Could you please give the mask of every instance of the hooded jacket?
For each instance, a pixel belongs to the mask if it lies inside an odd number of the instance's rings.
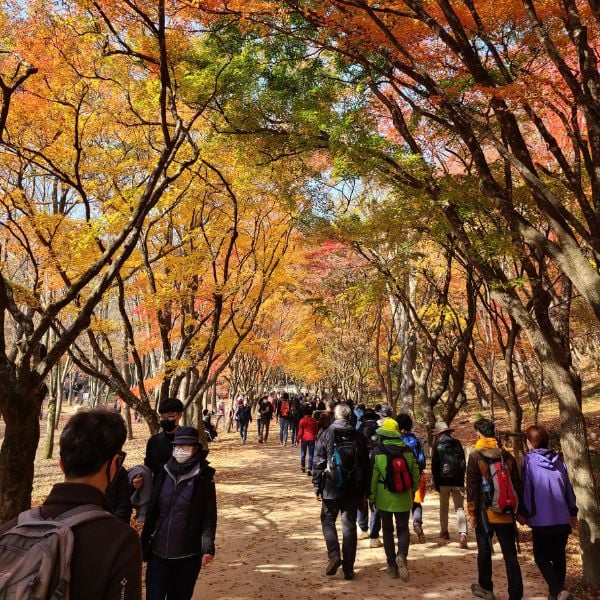
[[[574,492],[564,463],[557,453],[552,450],[542,448],[533,450],[526,454],[523,460],[522,476],[523,480],[523,495],[522,512],[527,518],[528,525],[532,527],[547,527],[559,525],[569,525],[571,517],[576,516],[578,511]]]
[[[382,428],[377,430],[382,437],[382,443],[390,456],[384,453],[382,449],[376,449],[373,455],[372,462],[371,489],[370,499],[378,510],[396,513],[411,511],[414,495],[419,487],[420,475],[418,463],[411,448],[405,444],[398,432],[383,432]],[[412,489],[402,492],[395,492],[387,490],[384,485],[386,475],[387,463],[395,455],[403,455],[411,475]]]

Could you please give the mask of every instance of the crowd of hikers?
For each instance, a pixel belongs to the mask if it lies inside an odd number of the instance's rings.
[[[60,465],[65,475],[65,483],[56,484],[43,504],[0,527],[0,597],[30,598],[84,597],[94,600],[138,600],[142,595],[141,562],[147,561],[145,586],[147,600],[191,600],[200,570],[214,559],[217,516],[215,476],[197,428],[180,425],[184,408],[177,398],[167,398],[159,406],[161,432],[148,439],[144,464],[124,469],[126,429],[121,415],[101,410],[82,411],[70,418],[60,438]],[[393,415],[390,407],[327,401],[285,393],[264,395],[253,410],[248,399],[239,397],[232,412],[242,445],[248,441],[248,427],[254,417],[258,422],[258,444],[268,444],[271,423],[278,425],[278,444],[299,447],[301,472],[309,476],[321,508],[321,525],[328,557],[324,574],[334,576],[341,566],[345,580],[353,580],[358,538],[369,539],[369,548],[383,547],[389,577],[409,582],[410,518],[418,544],[428,541],[423,530],[423,501],[426,490],[426,453],[408,414]],[[550,445],[547,431],[537,424],[524,430],[528,450],[520,470],[513,455],[499,444],[493,421],[481,417],[474,424],[477,440],[469,454],[443,421],[435,423],[430,466],[432,483],[440,498],[438,545],[450,543],[449,504],[452,497],[456,516],[456,541],[461,549],[469,548],[469,534],[476,540],[478,579],[469,589],[475,597],[494,600],[492,565],[495,537],[499,544],[507,573],[509,600],[523,599],[523,584],[517,551],[518,540],[517,521],[532,528],[533,556],[547,584],[549,600],[574,599],[565,588],[567,540],[577,515],[575,498],[564,463]],[[215,425],[208,410],[202,415],[208,441],[215,439],[225,415],[224,406],[218,406]],[[133,507],[142,526],[141,537],[129,526]],[[342,545],[335,523],[341,515]]]

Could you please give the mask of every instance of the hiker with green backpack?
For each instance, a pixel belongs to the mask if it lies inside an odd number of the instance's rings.
[[[411,448],[404,443],[396,419],[386,418],[376,432],[380,436],[381,442],[374,452],[372,460],[371,493],[370,498],[380,515],[382,526],[384,547],[388,564],[387,573],[393,578],[399,578],[406,583],[410,579],[407,561],[410,539],[408,524],[410,512],[412,508],[414,494],[419,487],[420,475],[418,464]],[[394,531],[394,521],[397,534],[398,548],[397,552]]]

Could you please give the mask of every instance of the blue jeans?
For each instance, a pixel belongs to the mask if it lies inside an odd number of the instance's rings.
[[[363,507],[358,509],[357,517],[359,528],[363,531],[370,531],[370,539],[378,539],[381,528],[381,517],[379,512],[373,503],[369,503],[369,507]],[[369,517],[369,509],[370,507],[370,518]]]
[[[190,600],[201,568],[201,555],[194,555],[190,557],[175,559],[164,559],[153,553],[147,563],[146,580],[146,600]]]
[[[508,582],[509,600],[521,600],[523,596],[523,585],[521,572],[516,549],[516,530],[514,524],[483,524],[478,519],[475,532],[478,550],[477,561],[479,585],[486,590],[493,591],[492,572],[492,537],[495,532],[499,542],[504,560]]]
[[[245,443],[247,438],[248,429],[249,423],[241,423],[240,421],[240,428],[239,430],[241,439],[243,443]]]
[[[315,440],[311,441],[301,441],[300,460],[302,468],[305,468],[305,462],[307,450],[308,450],[308,470],[312,472],[313,466],[314,453],[315,445]]]
[[[289,424],[288,418],[280,416],[279,420],[280,432],[280,444],[287,444]]]

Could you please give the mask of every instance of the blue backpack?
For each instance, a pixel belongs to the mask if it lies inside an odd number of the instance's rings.
[[[420,474],[424,471],[426,464],[426,457],[422,449],[421,444],[417,437],[412,433],[403,434],[403,440],[407,446],[409,446],[413,453],[417,461]]]

